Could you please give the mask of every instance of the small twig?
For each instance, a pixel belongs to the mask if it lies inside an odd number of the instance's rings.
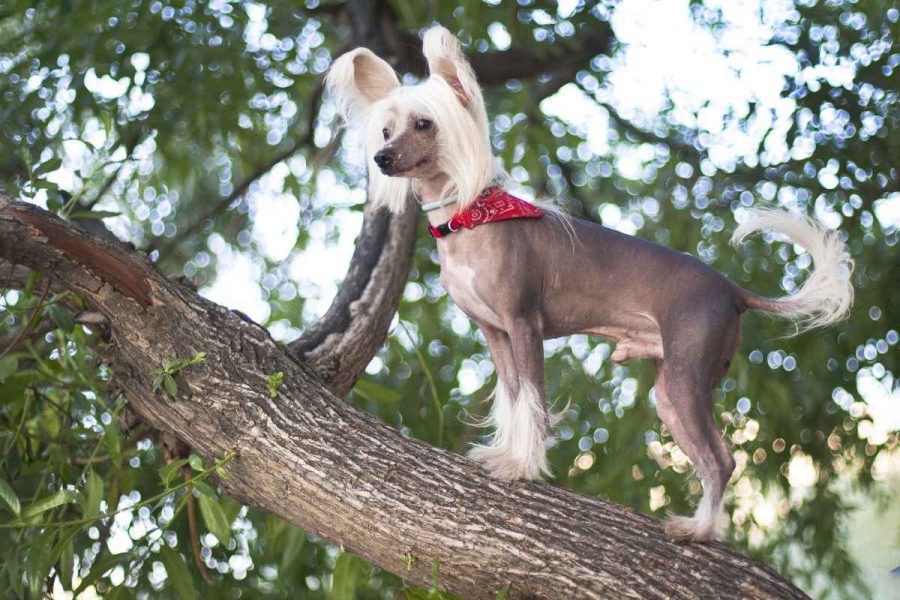
[[[89,457],[85,458],[79,457],[74,457],[70,459],[70,463],[76,465],[82,466],[87,465],[97,464],[106,462],[110,460],[110,455],[99,455],[101,456]]]

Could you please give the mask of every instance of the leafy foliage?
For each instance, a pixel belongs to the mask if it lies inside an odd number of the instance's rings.
[[[850,489],[873,499],[896,456],[897,432],[878,419],[877,401],[897,397],[898,264],[897,9],[887,1],[762,2],[754,13],[769,36],[760,46],[789,63],[777,99],[752,94],[724,110],[667,82],[650,111],[621,99],[621,81],[638,75],[619,15],[637,1],[574,4],[525,1],[514,3],[386,3],[386,20],[411,31],[435,20],[457,31],[474,52],[496,51],[508,43],[539,56],[551,56],[557,44],[611,27],[620,38],[611,49],[573,72],[561,89],[535,78],[486,89],[495,149],[525,193],[555,196],[572,213],[689,252],[753,291],[775,296],[795,289],[809,266],[807,256],[767,238],[731,250],[726,242],[742,210],[759,203],[780,203],[841,229],[856,262],[857,308],[845,326],[787,339],[783,325],[756,314],[745,317],[742,346],[726,379],[715,391],[715,410],[738,457],[728,541],[772,565],[818,597],[858,597],[866,592],[858,566],[847,552]],[[331,290],[304,278],[323,260],[313,255],[351,239],[358,226],[364,174],[353,157],[354,139],[341,135],[333,106],[321,100],[320,75],[352,39],[339,3],[9,1],[0,11],[0,189],[46,206],[90,229],[110,230],[148,252],[164,271],[193,279],[208,295],[237,265],[250,273],[256,318],[281,339],[290,339],[321,312]],[[228,456],[207,465],[197,456],[167,462],[154,434],[123,417],[127,399],[103,361],[104,336],[75,323],[83,305],[73,294],[49,295],[41,273],[24,289],[0,294],[0,597],[38,597],[53,585],[78,592],[94,586],[111,598],[146,595],[337,598],[442,597],[438,566],[431,590],[417,590],[308,533],[218,495],[215,485]],[[548,393],[561,406],[572,400],[550,456],[556,484],[604,497],[648,513],[687,512],[699,496],[699,482],[685,484],[688,464],[654,414],[650,365],[611,365],[609,343],[576,336],[546,343]],[[494,373],[482,338],[440,290],[434,242],[422,236],[393,334],[349,399],[405,433],[461,453],[478,433],[464,423],[483,411]],[[742,69],[730,44],[738,3],[690,2],[688,16],[731,72]],[[203,361],[199,354],[154,367],[154,386],[175,397],[183,369]],[[204,524],[197,537],[190,534],[187,498],[194,497]],[[587,107],[583,120],[557,108],[561,96]],[[273,398],[280,384],[279,373],[265,375]],[[210,570],[213,587],[202,580],[198,563]],[[438,565],[440,557],[409,557]]]

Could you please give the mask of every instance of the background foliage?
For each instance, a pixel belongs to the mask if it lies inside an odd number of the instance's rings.
[[[767,1],[737,13],[724,1],[674,3],[726,60],[759,47],[788,64],[776,98],[750,94],[725,107],[666,82],[651,112],[621,98],[641,76],[628,52],[641,44],[616,12],[642,10],[639,2],[520,2],[389,2],[381,11],[396,30],[415,31],[435,20],[458,32],[474,53],[502,50],[509,44],[543,58],[586,33],[615,34],[611,47],[553,86],[549,77],[512,81],[485,91],[496,149],[526,195],[555,196],[572,213],[693,253],[744,286],[771,296],[794,290],[810,263],[805,255],[767,238],[733,250],[726,243],[742,208],[776,202],[809,213],[843,233],[856,262],[857,305],[849,322],[825,331],[785,339],[785,325],[756,314],[745,317],[743,342],[728,377],[715,392],[716,411],[738,456],[727,541],[764,560],[817,597],[855,597],[897,588],[886,573],[900,562],[900,515],[878,509],[896,496],[898,263],[897,8],[885,0]],[[321,74],[353,38],[351,15],[358,3],[104,0],[6,0],[0,7],[0,190],[47,206],[98,233],[110,231],[151,254],[165,272],[190,278],[209,296],[243,310],[288,341],[324,311],[359,226],[363,179],[355,138],[340,133],[333,108],[321,95]],[[177,453],[153,432],[127,419],[127,390],[120,390],[102,361],[103,338],[74,323],[79,299],[49,294],[39,273],[28,289],[0,294],[0,596],[39,597],[43,588],[101,591],[105,597],[394,597],[403,583],[322,540],[217,494],[216,477],[227,476],[227,456],[213,466]],[[661,516],[668,510],[686,513],[699,496],[699,483],[688,479],[688,464],[654,414],[650,365],[612,365],[609,344],[577,336],[546,343],[549,397],[573,401],[550,456],[556,483]],[[411,435],[461,453],[477,433],[463,421],[484,411],[494,372],[481,337],[440,289],[434,243],[423,235],[393,333],[349,399]],[[737,19],[750,19],[769,34],[749,47],[732,44]],[[730,63],[732,84],[749,74]]]

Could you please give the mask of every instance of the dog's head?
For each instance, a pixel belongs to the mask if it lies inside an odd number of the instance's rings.
[[[434,27],[425,32],[423,48],[430,74],[427,80],[415,85],[402,85],[392,68],[368,49],[359,48],[342,55],[333,63],[325,82],[347,124],[364,127],[369,177],[370,201],[384,205],[396,213],[406,208],[410,186],[418,180],[447,181],[441,196],[458,195],[461,205],[469,204],[495,175],[495,161],[492,155],[484,102],[474,74],[455,37],[443,27]]]

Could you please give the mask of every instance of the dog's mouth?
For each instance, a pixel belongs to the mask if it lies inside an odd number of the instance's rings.
[[[427,157],[420,160],[416,163],[411,166],[401,169],[384,168],[380,168],[382,173],[387,176],[402,176],[413,171],[418,168],[430,161]]]

